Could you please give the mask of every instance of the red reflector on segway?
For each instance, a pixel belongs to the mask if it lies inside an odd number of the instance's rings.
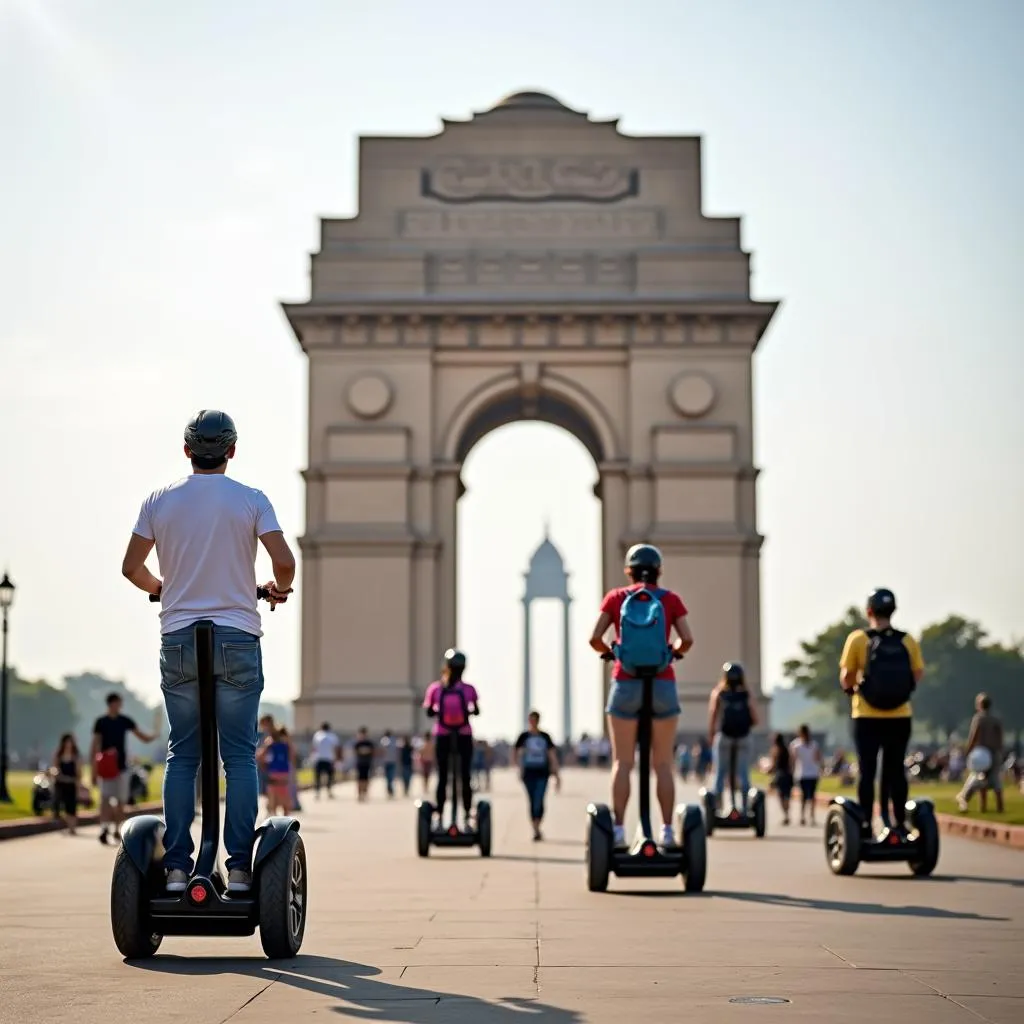
[[[739,814],[737,810],[736,811],[735,809],[731,812],[730,817],[732,820],[736,820],[739,818]]]
[[[458,832],[456,826],[452,825],[449,829],[449,835],[453,837],[457,836]]]
[[[643,848],[643,855],[650,858],[654,856],[656,852],[655,846],[651,843],[646,843]]]
[[[190,891],[189,896],[195,903],[200,904],[204,902],[208,895],[207,889],[201,884],[196,884]]]
[[[889,842],[892,845],[897,845],[900,841],[900,836],[894,832],[890,833]]]

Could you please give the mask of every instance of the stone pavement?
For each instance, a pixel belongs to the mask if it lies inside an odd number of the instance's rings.
[[[414,811],[407,800],[386,801],[377,781],[371,804],[356,805],[350,787],[338,787],[338,800],[317,803],[307,794],[302,823],[311,872],[310,917],[302,954],[294,961],[267,962],[257,939],[168,939],[150,963],[125,964],[112,944],[108,913],[111,848],[100,847],[91,828],[76,838],[52,834],[0,843],[0,1023],[127,1024],[258,1024],[312,1020],[497,1024],[627,1024],[631,1022],[854,1022],[885,1016],[907,1022],[1024,1021],[1024,857],[1016,851],[946,837],[936,877],[915,880],[903,865],[863,867],[853,878],[835,878],[826,869],[820,828],[782,827],[774,809],[765,841],[743,832],[716,836],[710,841],[707,892],[685,897],[679,880],[612,880],[607,894],[587,893],[582,868],[585,803],[606,790],[603,773],[567,771],[562,795],[551,797],[546,842],[530,843],[525,800],[510,773],[494,776],[495,856],[485,861],[474,851],[434,851],[426,861],[414,856]],[[779,996],[789,1003],[741,1005],[730,999]]]

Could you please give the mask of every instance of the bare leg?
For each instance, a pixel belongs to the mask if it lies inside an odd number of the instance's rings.
[[[670,718],[656,719],[651,723],[651,760],[656,779],[656,795],[661,810],[663,821],[666,826],[671,826],[675,799],[675,790],[673,768],[673,750],[678,720],[678,715]],[[640,780],[643,785],[646,780]]]
[[[613,768],[612,783],[612,797],[614,821],[615,825],[622,825],[630,794],[630,774],[633,768],[637,738],[638,722],[607,715],[612,747]]]

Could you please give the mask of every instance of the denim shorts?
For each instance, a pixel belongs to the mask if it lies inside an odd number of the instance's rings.
[[[606,713],[617,718],[629,720],[638,720],[642,701],[642,681],[627,680],[625,681],[613,681],[610,689]],[[679,715],[681,710],[677,689],[676,680],[654,680],[653,685],[652,703],[654,719],[665,719]]]

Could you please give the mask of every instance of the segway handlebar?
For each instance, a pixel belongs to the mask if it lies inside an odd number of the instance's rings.
[[[260,586],[256,588],[257,600],[269,600],[270,596],[270,592],[268,588]],[[150,594],[149,599],[150,603],[159,603],[161,598],[159,594]]]
[[[600,659],[604,661],[615,661],[616,657],[614,653],[610,652],[604,652],[600,654]],[[672,651],[672,656],[673,660],[681,660],[684,658],[684,654],[674,649]]]

